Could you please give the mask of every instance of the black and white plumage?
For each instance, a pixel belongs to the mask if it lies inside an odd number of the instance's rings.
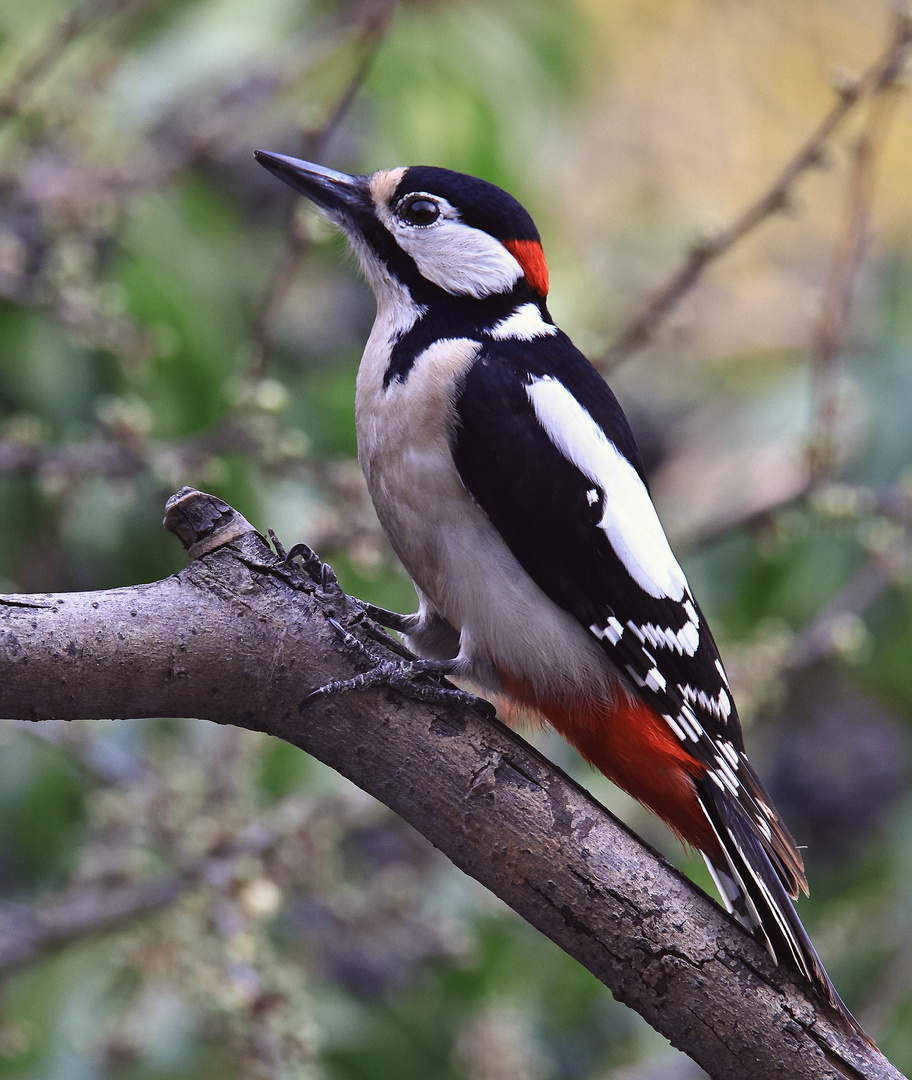
[[[737,711],[715,642],[668,543],[650,498],[638,449],[621,407],[599,374],[552,321],[546,306],[547,271],[537,230],[527,212],[507,193],[481,180],[429,166],[380,171],[368,177],[351,176],[279,155],[256,152],[262,164],[317,204],[349,237],[377,298],[378,312],[359,370],[356,399],[359,456],[379,519],[419,592],[420,612],[397,620],[413,649],[453,673],[544,715],[596,767],[663,817],[679,835],[702,851],[729,910],[850,1020],[789,900],[806,887],[800,853],[745,755]]]

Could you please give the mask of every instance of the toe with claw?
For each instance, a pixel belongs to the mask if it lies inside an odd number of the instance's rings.
[[[301,703],[302,708],[320,699],[379,685],[387,685],[414,699],[429,702],[459,703],[471,706],[490,719],[497,713],[495,707],[484,699],[455,687],[418,681],[425,678],[442,679],[453,672],[454,662],[416,659],[398,661],[382,659],[380,655],[345,629],[336,619],[329,617],[329,621],[345,644],[365,657],[373,666],[367,671],[347,680],[332,680],[308,693]]]
[[[414,614],[410,615],[404,615],[381,608],[360,599],[354,599],[354,603],[372,620],[379,625],[399,633],[408,633],[414,630],[418,621],[418,616]]]
[[[327,563],[322,562],[314,550],[304,542],[293,545],[287,552],[277,541],[274,534],[270,533],[278,555],[283,561],[283,566],[286,570],[295,563],[295,559],[300,559],[300,569],[317,585],[325,592],[333,592],[340,591],[336,575],[331,566]]]

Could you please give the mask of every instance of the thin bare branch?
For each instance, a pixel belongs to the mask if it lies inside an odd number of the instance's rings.
[[[45,37],[29,56],[25,58],[0,94],[0,124],[9,119],[26,107],[30,96],[39,81],[52,70],[54,66],[62,57],[71,43],[82,35],[93,30],[106,20],[145,4],[149,0],[87,0],[83,4],[68,11],[53,24]]]
[[[753,531],[761,531],[775,525],[778,515],[805,502],[810,490],[809,485],[803,482],[800,486],[773,501],[706,522],[693,533],[686,536],[676,549],[687,550],[696,550],[715,543],[734,532],[742,530]]]
[[[603,371],[609,371],[651,341],[660,325],[700,279],[708,266],[725,254],[766,219],[787,207],[797,181],[807,171],[820,163],[826,145],[859,103],[875,93],[893,84],[901,72],[912,43],[912,18],[904,14],[896,14],[890,40],[882,55],[855,81],[839,87],[837,99],[816,129],[781,171],[767,190],[729,225],[715,236],[694,246],[678,270],[652,294],[597,365]]]
[[[187,889],[189,882],[177,875],[169,875],[148,882],[106,889],[79,888],[67,891],[52,902],[37,908],[4,905],[0,910],[0,973],[22,966],[50,950],[64,946],[71,941],[98,933],[109,932],[137,917],[166,907]]]
[[[253,381],[266,377],[277,322],[304,259],[311,247],[311,237],[306,222],[298,213],[300,200],[290,194],[287,205],[286,225],[282,250],[274,267],[251,328],[249,358],[246,376]]]
[[[857,279],[868,245],[877,162],[900,96],[899,86],[890,82],[873,95],[865,124],[853,150],[848,183],[845,228],[834,253],[820,317],[815,329],[812,362],[812,384],[813,416],[808,465],[812,486],[820,483],[830,471],[838,456],[837,431],[841,408],[837,362],[846,340]]]
[[[867,486],[836,483],[819,487],[807,480],[794,490],[766,504],[706,523],[692,534],[687,535],[677,547],[688,550],[696,550],[714,543],[739,530],[760,531],[775,526],[779,515],[793,508],[803,506],[811,497],[821,512],[828,516],[859,518],[863,515],[875,514],[896,522],[909,531],[912,526],[912,498],[902,481],[882,491],[877,491]]]
[[[909,553],[904,546],[894,552],[874,555],[849,581],[814,620],[799,635],[789,652],[788,671],[798,671],[828,657],[840,654],[851,648],[857,640],[861,617],[886,590],[904,580],[909,561]]]
[[[251,380],[262,379],[266,373],[277,321],[303,260],[311,247],[311,238],[305,222],[297,212],[302,199],[289,193],[287,205],[285,241],[253,322],[247,375]],[[300,155],[307,160],[320,161],[328,144],[347,114],[368,74],[383,40],[392,10],[391,2],[384,2],[369,10],[368,17],[361,32],[360,57],[351,78],[324,123],[315,131],[303,134]]]
[[[23,965],[43,954],[77,939],[114,930],[141,916],[166,908],[191,889],[210,879],[226,880],[226,866],[245,856],[262,854],[277,841],[277,833],[265,824],[253,822],[216,853],[195,861],[183,871],[132,884],[110,887],[81,885],[69,889],[51,901],[34,908],[10,904],[0,907],[0,974]]]

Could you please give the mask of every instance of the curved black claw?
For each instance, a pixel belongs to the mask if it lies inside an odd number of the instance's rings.
[[[278,552],[280,556],[284,554],[283,565],[286,570],[296,558],[301,558],[301,569],[318,585],[322,584],[322,570],[324,565],[311,547],[305,543],[294,544],[287,552]]]
[[[314,550],[307,543],[299,543],[294,545],[284,555],[283,566],[287,571],[295,559],[300,558],[301,562],[301,569],[308,577],[326,593],[341,593],[336,575],[330,564],[322,562]]]

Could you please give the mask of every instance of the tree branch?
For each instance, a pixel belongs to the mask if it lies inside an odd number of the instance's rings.
[[[285,564],[239,514],[213,497],[186,489],[170,500],[165,524],[188,546],[191,562],[179,575],[150,584],[101,592],[0,596],[0,714],[28,719],[192,715],[276,735],[310,753],[389,806],[439,847],[456,865],[481,882],[598,977],[623,1000],[716,1078],[897,1078],[901,1076],[875,1049],[842,1025],[771,961],[763,949],[712,902],[515,733],[465,706],[419,703],[384,687],[304,705],[309,687],[356,674],[363,659],[346,648],[325,616],[332,615],[356,633],[378,634],[327,574],[315,581],[294,564]]]
[[[288,191],[286,206],[285,238],[282,251],[274,268],[252,325],[248,377],[255,380],[265,377],[272,347],[276,324],[301,265],[311,246],[311,237],[303,220],[297,213],[303,198]],[[328,144],[342,123],[369,73],[384,38],[392,12],[390,0],[384,0],[375,7],[368,7],[366,20],[359,36],[359,59],[349,80],[321,126],[316,130],[302,134],[300,156],[307,160],[320,161]]]
[[[695,245],[669,279],[657,288],[597,364],[602,373],[610,371],[630,355],[650,342],[661,323],[700,279],[708,265],[725,254],[766,219],[787,207],[795,184],[802,175],[820,162],[826,145],[858,103],[870,95],[891,87],[900,75],[912,42],[912,17],[898,11],[895,16],[890,40],[883,54],[857,80],[839,86],[837,99],[815,130],[784,167],[766,191],[729,225],[712,238]]]
[[[843,406],[838,376],[838,359],[845,346],[858,276],[870,239],[870,224],[878,158],[884,147],[888,130],[899,100],[899,91],[895,82],[886,83],[873,97],[867,118],[852,153],[847,188],[847,203],[844,229],[834,253],[821,312],[815,330],[811,372],[812,378],[813,417],[808,457],[809,475],[812,485],[819,484],[831,471],[839,456],[837,432]]]
[[[252,823],[227,846],[216,854],[197,860],[179,872],[166,874],[144,881],[115,886],[81,885],[67,890],[52,901],[33,908],[23,905],[6,904],[0,907],[0,975],[21,966],[49,951],[62,946],[75,939],[116,929],[141,915],[167,907],[189,890],[212,876],[224,878],[228,866],[247,855],[260,854],[275,843],[277,833],[266,824]]]
[[[34,88],[62,57],[71,43],[83,34],[90,32],[105,21],[125,12],[130,12],[148,0],[87,0],[83,4],[68,11],[55,21],[39,45],[24,59],[0,94],[0,124],[14,116],[26,107],[30,96]]]

